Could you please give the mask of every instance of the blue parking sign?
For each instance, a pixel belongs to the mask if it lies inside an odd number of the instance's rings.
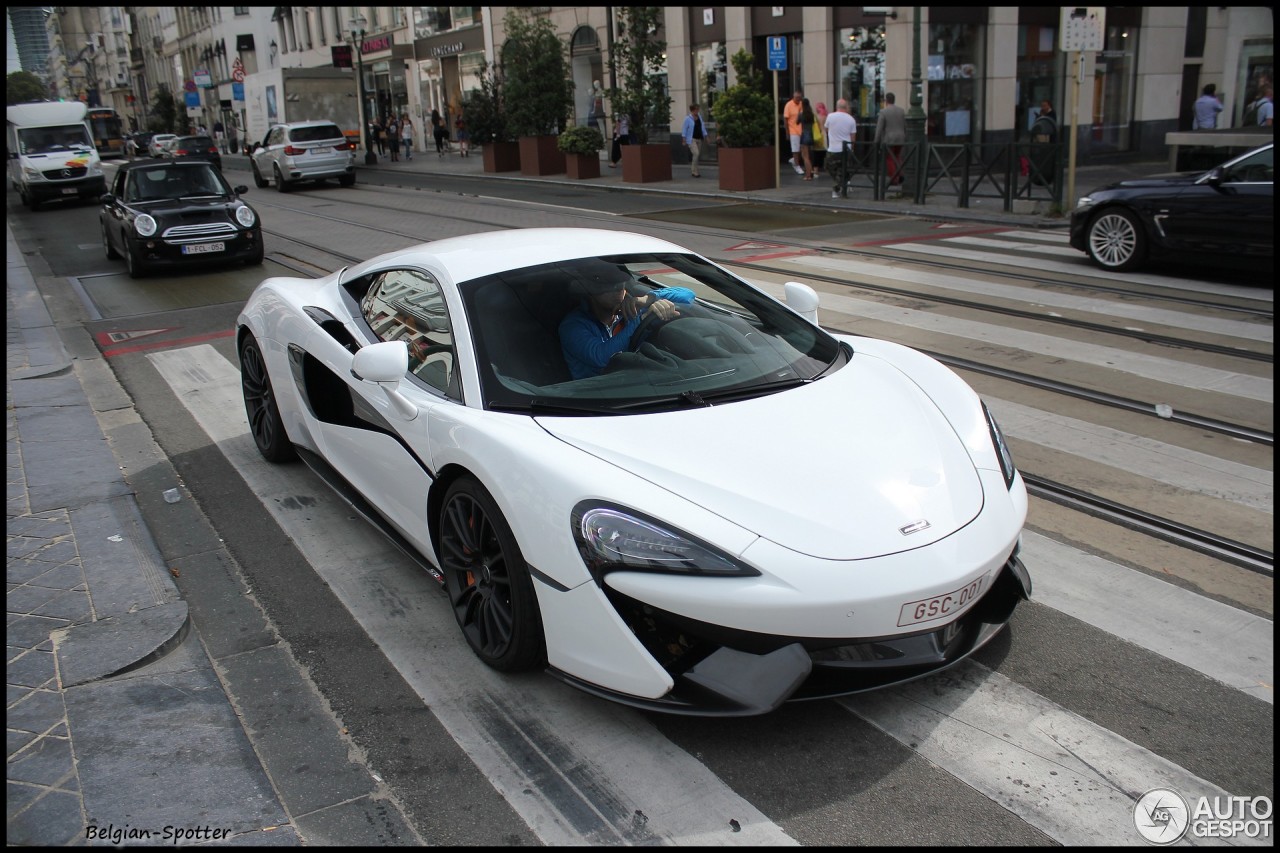
[[[785,36],[769,36],[767,40],[767,68],[771,71],[782,71],[787,70],[787,45]]]

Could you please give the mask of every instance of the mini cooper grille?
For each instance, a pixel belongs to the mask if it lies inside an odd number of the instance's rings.
[[[87,167],[65,167],[44,171],[43,174],[46,179],[53,180],[64,180],[82,177],[87,173]]]
[[[212,237],[233,235],[237,229],[229,223],[220,222],[218,223],[209,223],[180,225],[167,228],[162,235],[163,239],[168,240],[182,241]]]

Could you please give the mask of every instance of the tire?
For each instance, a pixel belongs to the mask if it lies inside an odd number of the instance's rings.
[[[265,253],[264,249],[260,246],[259,250],[246,261],[246,265],[253,266],[261,265],[264,261]]]
[[[117,260],[121,258],[121,254],[113,247],[110,241],[106,224],[102,222],[102,236],[105,254],[107,259],[112,260]]]
[[[33,212],[39,211],[41,203],[34,194],[26,193],[21,197],[24,204]]]
[[[264,188],[268,186],[268,182],[262,177],[255,162],[251,161],[251,170],[254,183],[257,188]]]
[[[1096,264],[1105,269],[1116,271],[1125,271],[1138,268],[1146,261],[1147,241],[1142,224],[1134,214],[1121,208],[1107,208],[1095,215],[1088,227],[1086,243],[1089,256]]]
[[[278,464],[291,461],[297,457],[296,449],[289,439],[278,408],[263,354],[253,335],[248,332],[240,344],[240,369],[242,381],[242,390],[249,426],[259,452],[267,461]]]
[[[475,654],[491,668],[511,672],[535,668],[545,660],[545,643],[536,596],[525,560],[511,530],[491,496],[476,479],[464,476],[450,485],[443,502],[440,517],[440,563],[452,609],[463,634]]]
[[[130,277],[136,279],[144,277],[148,271],[144,261],[137,257],[136,250],[126,242],[123,253],[127,271]]]
[[[288,193],[291,188],[284,178],[278,166],[274,166],[273,169],[273,177],[278,191],[282,193]]]
[[[344,175],[339,178],[339,183],[341,187],[351,187],[355,185],[356,179],[354,175]]]

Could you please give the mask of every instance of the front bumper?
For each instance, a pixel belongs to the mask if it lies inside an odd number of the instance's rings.
[[[611,602],[651,653],[672,676],[676,685],[665,695],[654,700],[608,690],[552,668],[549,673],[582,690],[630,706],[669,713],[703,716],[747,716],[770,712],[785,702],[835,697],[882,688],[928,676],[957,664],[989,642],[1007,623],[1018,603],[1031,597],[1031,578],[1016,554],[1005,563],[988,592],[955,621],[924,632],[891,637],[830,639],[762,635],[703,623],[653,608],[612,590],[608,593]]]
[[[105,177],[100,175],[65,180],[27,183],[26,189],[29,196],[41,202],[63,198],[76,198],[84,200],[98,200],[106,191]]]
[[[249,260],[258,257],[263,251],[262,235],[258,227],[250,229],[241,229],[233,234],[203,241],[186,240],[181,243],[167,240],[157,236],[146,238],[131,237],[129,243],[137,258],[149,266],[184,266]],[[223,250],[214,252],[184,253],[183,246],[218,242],[225,244]]]

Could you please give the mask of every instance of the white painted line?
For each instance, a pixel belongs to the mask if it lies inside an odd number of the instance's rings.
[[[1012,327],[948,317],[925,311],[878,303],[826,292],[821,297],[823,308],[843,313],[860,320],[872,320],[981,342],[992,348],[1030,352],[1057,359],[1091,365],[1178,386],[1273,403],[1273,379],[1222,370],[1085,342],[1075,341]],[[782,284],[751,277],[750,282],[781,301],[785,301]]]
[[[805,267],[813,267],[846,275],[880,278],[896,283],[910,283],[956,291],[966,296],[979,295],[1052,308],[1094,314],[1108,318],[1124,318],[1135,324],[1164,326],[1235,337],[1250,341],[1274,342],[1274,325],[1269,322],[1251,322],[1201,315],[1190,309],[1182,311],[1134,304],[1124,301],[1057,292],[1044,288],[1023,287],[992,282],[975,273],[972,277],[865,261],[838,256],[813,255],[788,259],[787,263]]]
[[[1023,558],[1032,577],[1034,600],[1269,703],[1274,702],[1274,621],[1253,615],[1035,533],[1023,531]]]
[[[948,237],[942,242],[1008,250],[1027,253],[1035,253],[1074,258],[1079,258],[1082,253],[1068,246],[1035,245],[991,238],[972,236]]]
[[[1004,432],[1011,436],[1097,462],[1190,492],[1272,513],[1274,496],[1273,472],[1234,462],[1141,436],[1006,401],[985,397]]]
[[[1044,242],[1065,245],[1069,245],[1070,236],[1068,232],[1064,230],[1055,231],[1025,230],[1013,230],[1000,232],[1001,237]]]
[[[838,700],[843,706],[996,802],[1063,845],[1145,844],[1135,827],[1133,813],[1136,801],[1147,791],[1162,787],[1174,790],[1192,802],[1200,796],[1228,796],[1227,792],[1132,742],[1069,711],[977,663],[968,660],[942,674],[903,686]]]
[[[545,845],[634,844],[796,845],[793,839],[692,757],[675,746],[633,710],[585,695],[541,673],[505,677],[483,665],[468,648],[438,587],[364,521],[353,521],[349,508],[301,466],[272,466],[260,458],[247,431],[237,369],[209,344],[148,354],[157,370],[311,564],[447,730]],[[301,488],[316,500],[302,509],[296,499]],[[741,831],[731,829],[729,819],[737,820]]]

